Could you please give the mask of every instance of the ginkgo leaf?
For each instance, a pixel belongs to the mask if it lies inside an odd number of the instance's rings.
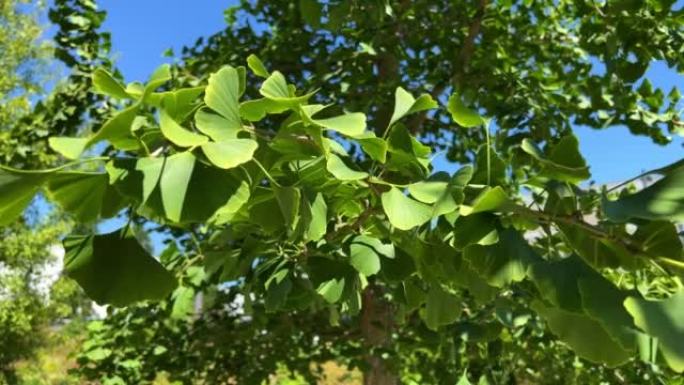
[[[196,108],[200,104],[200,100],[198,98],[205,90],[204,86],[194,87],[176,89],[178,90],[155,93],[150,94],[147,99],[147,103],[158,108],[164,107],[167,113],[176,121],[185,121],[188,117]]]
[[[98,219],[101,213],[103,203],[108,186],[108,175],[104,173],[64,172],[60,172],[53,176],[47,183],[47,188],[49,199],[59,203],[63,210],[73,215],[82,223],[88,223]]]
[[[266,68],[261,60],[254,54],[250,54],[247,58],[247,63],[249,67],[255,75],[260,76],[258,77],[268,78],[270,74]]]
[[[534,310],[538,313],[547,321],[550,330],[566,343],[579,355],[593,362],[604,363],[611,367],[620,365],[628,361],[632,357],[632,352],[623,348],[606,330],[599,321],[585,314],[571,312],[558,308],[545,306],[540,301],[532,304]]]
[[[218,142],[212,142],[201,145],[203,151],[211,163],[223,169],[229,169],[249,161],[253,158],[254,154],[258,147],[257,142],[251,139],[225,139]]]
[[[401,87],[397,87],[395,94],[395,105],[393,113],[389,123],[390,126],[400,119],[407,115],[426,110],[437,108],[438,106],[437,102],[433,100],[431,96],[427,94],[423,94],[417,100],[409,93]]]
[[[653,220],[667,220],[680,221],[684,220],[684,175],[684,164],[665,171],[663,178],[634,194],[624,196],[614,201],[603,199],[603,210],[608,218],[617,222],[624,222],[632,218],[637,218]]]
[[[193,170],[195,166],[195,157],[189,152],[183,152],[171,156],[166,159],[159,182],[162,203],[167,218],[175,222],[180,222],[185,200]]]
[[[20,216],[47,180],[51,175],[51,173],[32,172],[23,172],[18,170],[14,170],[0,166],[0,227],[13,222],[16,218]]]
[[[364,235],[359,235],[354,238],[350,244],[350,263],[358,272],[366,276],[372,276],[380,271],[381,265],[380,256],[387,258],[395,258],[395,252],[393,244],[384,244],[376,238]]]
[[[247,120],[252,122],[261,120],[268,114],[278,114],[288,110],[288,107],[282,105],[277,102],[267,98],[262,98],[253,100],[246,101],[240,104],[239,108],[240,116]]]
[[[426,223],[432,218],[432,207],[412,199],[403,194],[400,190],[395,187],[391,187],[389,191],[382,194],[381,199],[383,208],[391,224],[395,227],[401,230],[408,230]]]
[[[89,138],[56,137],[50,137],[48,140],[50,147],[55,151],[63,156],[68,159],[75,159],[79,158],[88,145]]]
[[[341,297],[344,290],[345,284],[345,278],[344,277],[336,279],[334,278],[329,280],[322,283],[317,287],[316,292],[322,296],[328,303],[334,303],[338,301]]]
[[[240,122],[227,119],[220,115],[209,112],[203,109],[199,109],[195,115],[195,124],[198,130],[208,136],[216,142],[229,139],[236,139],[242,127]]]
[[[233,126],[240,125],[239,103],[240,89],[240,79],[238,71],[234,68],[230,66],[226,66],[210,76],[205,92],[204,100],[206,105],[230,121]]]
[[[350,137],[358,137],[364,135],[366,128],[366,116],[362,113],[348,113],[330,118],[320,119],[314,119],[312,116],[326,107],[322,105],[308,105],[306,106],[302,106],[302,110],[304,113],[304,118],[311,123],[327,129],[333,130]]]
[[[339,180],[346,181],[360,180],[368,177],[370,175],[368,173],[354,170],[348,167],[343,161],[340,157],[334,154],[330,154],[327,160],[326,168],[333,176]]]
[[[281,187],[274,188],[275,197],[286,225],[289,229],[293,229],[296,227],[300,210],[301,190],[295,187],[289,186]]]
[[[359,143],[364,152],[372,159],[381,163],[385,163],[386,161],[388,149],[388,144],[384,139],[375,137],[375,134],[365,136],[356,136],[355,138]]]
[[[187,147],[197,146],[208,142],[208,138],[202,135],[193,132],[182,127],[163,109],[160,112],[160,128],[163,135],[171,142],[178,146]]]
[[[313,94],[313,93],[300,96],[295,96],[288,85],[284,75],[278,71],[274,71],[270,75],[264,82],[261,87],[260,90],[261,95],[267,98],[282,104],[283,105],[290,107],[306,102]]]
[[[102,235],[76,236],[67,237],[64,241],[65,255],[64,259],[65,263],[64,268],[67,275],[77,281],[89,297],[100,304],[110,304],[116,306],[124,306],[141,300],[160,300],[173,291],[177,284],[173,275],[166,270],[152,257],[143,249],[135,238],[116,232]]]
[[[366,118],[365,114],[356,112],[358,113],[350,113],[326,119],[318,119],[312,120],[317,124],[325,128],[333,130],[348,136],[353,137],[363,134],[366,128]]]
[[[459,297],[447,292],[438,286],[433,286],[427,294],[425,308],[423,319],[427,327],[433,330],[437,330],[442,326],[450,324],[457,320],[462,309],[462,301]]]
[[[165,63],[155,69],[145,85],[143,91],[142,100],[145,101],[154,90],[158,88],[162,85],[172,79],[171,72],[171,68],[169,64]]]
[[[461,215],[468,215],[496,210],[508,203],[508,197],[504,191],[500,186],[493,187],[495,188],[487,187],[482,190],[471,206],[462,205],[460,208]]]
[[[410,184],[408,187],[409,194],[421,202],[431,204],[435,203],[442,198],[447,190],[448,184],[447,182],[435,181],[424,181]]]
[[[454,121],[463,127],[469,128],[484,125],[485,121],[477,112],[466,107],[462,102],[460,96],[456,94],[452,94],[448,100],[447,109],[450,113]]]
[[[539,262],[540,258],[521,236],[518,232],[512,229],[507,229],[499,233],[499,241],[493,245],[485,246],[477,244],[471,244],[464,249],[463,254],[464,261],[467,261],[476,273],[486,280],[488,284],[497,287],[502,287],[511,283],[523,280],[527,275],[528,268],[534,263]]]
[[[569,135],[562,138],[558,143],[551,147],[548,158],[536,146],[533,142],[528,139],[524,139],[521,145],[522,149],[536,159],[542,166],[542,175],[546,176],[550,178],[573,183],[578,183],[590,177],[589,169],[586,164],[579,151],[579,144],[577,138],[573,135]]]
[[[109,141],[112,145],[119,149],[124,150],[134,149],[138,147],[138,143],[136,139],[132,137],[131,127],[133,122],[139,111],[139,103],[136,103],[116,113],[113,117],[106,121],[98,131],[94,135],[89,138],[86,148],[100,141],[105,140]]]
[[[634,324],[652,336],[658,338],[660,349],[665,360],[672,369],[678,372],[684,372],[684,316],[681,311],[684,307],[684,291],[681,290],[665,300],[655,301],[647,300],[635,297],[629,297],[624,300],[624,306],[629,313],[633,318]]]
[[[139,158],[134,168],[142,173],[142,203],[144,204],[149,198],[157,186],[160,180],[162,172],[165,166],[166,158],[155,158],[150,157],[146,158]]]
[[[122,84],[118,81],[106,70],[102,68],[97,68],[92,75],[92,81],[95,91],[102,94],[122,99],[129,99],[131,97],[126,91]]]
[[[327,228],[327,212],[328,208],[323,195],[319,193],[316,197],[311,205],[311,213],[312,217],[306,235],[309,240],[314,241],[318,241],[326,234]]]

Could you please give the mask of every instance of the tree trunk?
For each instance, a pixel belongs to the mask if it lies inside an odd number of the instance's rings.
[[[367,369],[364,373],[364,385],[397,385],[399,382],[396,373],[396,368],[392,368],[389,362],[383,359],[378,351],[391,345],[391,336],[393,325],[393,314],[391,305],[382,298],[382,290],[371,283],[363,293],[363,305],[361,317],[361,330],[367,352],[364,359],[367,365]]]

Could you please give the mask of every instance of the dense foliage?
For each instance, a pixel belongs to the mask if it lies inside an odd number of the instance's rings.
[[[50,137],[51,148],[70,161],[52,169],[27,171],[3,166],[0,176],[0,224],[10,223],[40,191],[85,226],[64,240],[67,271],[95,301],[124,308],[93,324],[79,360],[83,377],[112,384],[152,381],[161,370],[182,383],[261,383],[282,365],[313,380],[316,365],[332,360],[364,371],[367,384],[468,382],[468,378],[485,383],[667,382],[684,369],[681,275],[684,259],[676,223],[684,219],[684,164],[680,162],[651,171],[658,181],[639,188],[586,188],[591,175],[572,130],[577,123],[600,129],[620,124],[661,144],[681,131],[678,90],[655,90],[643,75],[653,60],[664,60],[671,68],[683,69],[682,12],[667,1],[556,2],[421,1],[415,2],[246,1],[225,13],[230,28],[183,51],[180,65],[159,67],[146,84],[125,83],[104,68],[91,72],[95,92],[122,108],[112,116],[98,115],[77,135]],[[159,260],[150,256],[144,233],[162,232],[168,240]],[[89,226],[111,217],[125,218],[127,225],[109,234],[92,233]],[[441,149],[460,164],[452,173],[435,169],[432,160]],[[91,94],[88,107],[98,111],[100,97]]]

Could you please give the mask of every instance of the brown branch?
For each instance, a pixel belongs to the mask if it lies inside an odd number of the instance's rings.
[[[472,21],[469,27],[468,34],[457,57],[456,64],[458,67],[454,75],[451,80],[451,83],[456,87],[460,82],[462,77],[465,73],[474,53],[475,40],[480,35],[482,23],[485,13],[486,8],[488,4],[488,0],[479,0],[478,8]]]

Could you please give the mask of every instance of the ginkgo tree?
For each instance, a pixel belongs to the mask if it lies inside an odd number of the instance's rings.
[[[120,215],[128,224],[111,233],[74,234],[64,239],[66,272],[98,303],[116,306],[166,299],[187,302],[193,291],[146,251],[136,238],[140,222],[157,222],[194,238],[196,255],[186,263],[216,278],[216,283],[238,282],[249,312],[249,301],[263,301],[268,313],[329,310],[329,323],[339,324],[341,319],[368,320],[364,310],[384,306],[393,312],[392,321],[375,320],[368,328],[367,383],[392,384],[399,380],[381,351],[388,339],[369,329],[401,328],[402,319],[418,316],[430,330],[445,330],[462,316],[461,293],[472,295],[479,304],[503,309],[519,289],[529,295],[529,305],[554,335],[587,360],[617,367],[636,358],[663,362],[677,372],[684,371],[684,295],[679,278],[684,266],[681,241],[675,223],[684,219],[684,165],[680,162],[652,171],[661,178],[637,192],[627,189],[587,190],[580,184],[590,177],[589,168],[579,151],[577,138],[569,133],[552,142],[539,143],[529,138],[502,154],[496,151],[491,133],[495,124],[468,107],[457,93],[443,106],[427,94],[415,95],[397,87],[391,116],[384,127],[369,127],[363,113],[346,111],[339,105],[309,103],[315,93],[298,91],[279,70],[271,70],[254,55],[246,62],[253,75],[262,79],[258,98],[246,99],[248,69],[233,62],[210,75],[206,84],[180,89],[167,86],[172,77],[169,65],[158,68],[145,84],[122,84],[104,69],[93,73],[94,90],[119,102],[123,108],[93,132],[76,137],[52,137],[49,145],[70,161],[48,170],[21,170],[3,167],[0,172],[0,225],[12,222],[40,192],[82,224],[94,224]],[[404,125],[411,115],[437,109],[446,111],[460,126],[486,133],[475,160],[452,173],[434,170],[432,148],[424,144]],[[614,270],[636,275],[648,270],[677,284],[656,297],[636,286],[636,280],[614,280]]]

